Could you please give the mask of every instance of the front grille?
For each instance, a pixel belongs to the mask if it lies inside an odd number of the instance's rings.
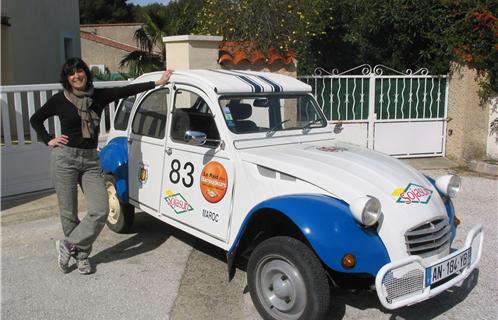
[[[401,297],[405,298],[407,296],[413,294],[419,294],[423,293],[424,285],[424,271],[419,269],[408,270],[404,273],[399,270],[392,270],[385,274],[382,280],[382,284],[384,289],[386,293],[386,302],[391,303]],[[394,276],[394,272],[399,273],[398,276]]]
[[[428,252],[437,251],[449,245],[450,239],[450,227],[448,218],[438,218],[433,220],[426,222],[408,230],[405,234],[405,239],[407,248],[407,252],[411,255],[420,255]]]

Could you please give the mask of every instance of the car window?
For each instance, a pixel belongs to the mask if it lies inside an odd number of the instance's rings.
[[[117,130],[121,130],[125,131],[128,127],[128,123],[132,108],[136,99],[136,96],[130,96],[125,99],[123,99],[117,109],[117,111],[114,120],[114,129]]]
[[[134,116],[132,127],[132,132],[136,134],[160,139],[164,139],[167,114],[167,97],[170,91],[166,88],[160,89],[150,93],[142,100]]]
[[[327,126],[327,122],[323,114],[310,96],[306,95],[296,95],[275,94],[266,96],[228,96],[220,98],[220,103],[227,126],[234,133],[241,134],[261,132],[265,132],[270,135],[277,131],[290,130],[308,130],[312,128]]]
[[[177,90],[174,101],[171,130],[171,137],[174,142],[185,143],[184,136],[186,131],[199,131],[205,133],[208,140],[204,146],[205,147],[214,147],[218,145],[220,139],[218,130],[216,126],[212,112],[209,107],[208,103],[196,93],[185,90]]]

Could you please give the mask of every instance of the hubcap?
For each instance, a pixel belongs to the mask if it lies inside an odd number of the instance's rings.
[[[289,280],[284,277],[282,277],[274,280],[272,285],[274,294],[280,299],[285,300],[289,300],[290,298],[292,288],[290,288],[291,284],[290,284]]]
[[[110,224],[116,224],[118,221],[120,213],[120,207],[119,200],[117,196],[116,190],[113,184],[109,182],[106,182],[106,187],[108,195],[109,203],[109,214],[107,220]]]
[[[265,308],[271,315],[277,319],[297,319],[303,314],[307,301],[306,287],[303,279],[296,267],[283,257],[278,255],[268,256],[261,260],[257,267],[256,273],[257,279],[257,292]]]

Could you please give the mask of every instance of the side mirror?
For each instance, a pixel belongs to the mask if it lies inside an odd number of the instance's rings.
[[[342,124],[342,121],[338,121],[340,122],[336,123],[333,129],[333,132],[336,134],[340,134],[344,128]]]
[[[189,130],[185,132],[184,139],[185,142],[192,145],[203,145],[205,144],[207,139],[207,135],[205,133],[198,131],[191,131]]]

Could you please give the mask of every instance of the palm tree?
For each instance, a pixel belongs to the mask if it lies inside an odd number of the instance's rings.
[[[144,73],[160,70],[164,69],[165,57],[165,49],[162,41],[164,24],[165,20],[161,15],[150,12],[143,12],[144,23],[142,27],[135,31],[134,38],[137,43],[138,50],[132,52],[124,56],[120,63],[120,67],[128,67],[131,75],[135,77]]]
[[[144,73],[161,70],[164,69],[164,61],[160,55],[150,52],[140,50],[136,50],[124,56],[124,58],[120,62],[120,67],[129,67],[129,73],[131,77],[136,77]]]
[[[197,13],[202,7],[205,2],[197,0],[178,0],[170,1],[166,6],[156,3],[145,6],[141,10],[142,19],[144,23],[142,27],[135,32],[134,37],[137,43],[138,50],[130,53],[121,60],[120,65],[129,67],[132,74],[138,75],[147,72],[163,69],[166,55],[165,48],[162,41],[162,37],[166,35],[186,34],[190,34],[195,26]]]

